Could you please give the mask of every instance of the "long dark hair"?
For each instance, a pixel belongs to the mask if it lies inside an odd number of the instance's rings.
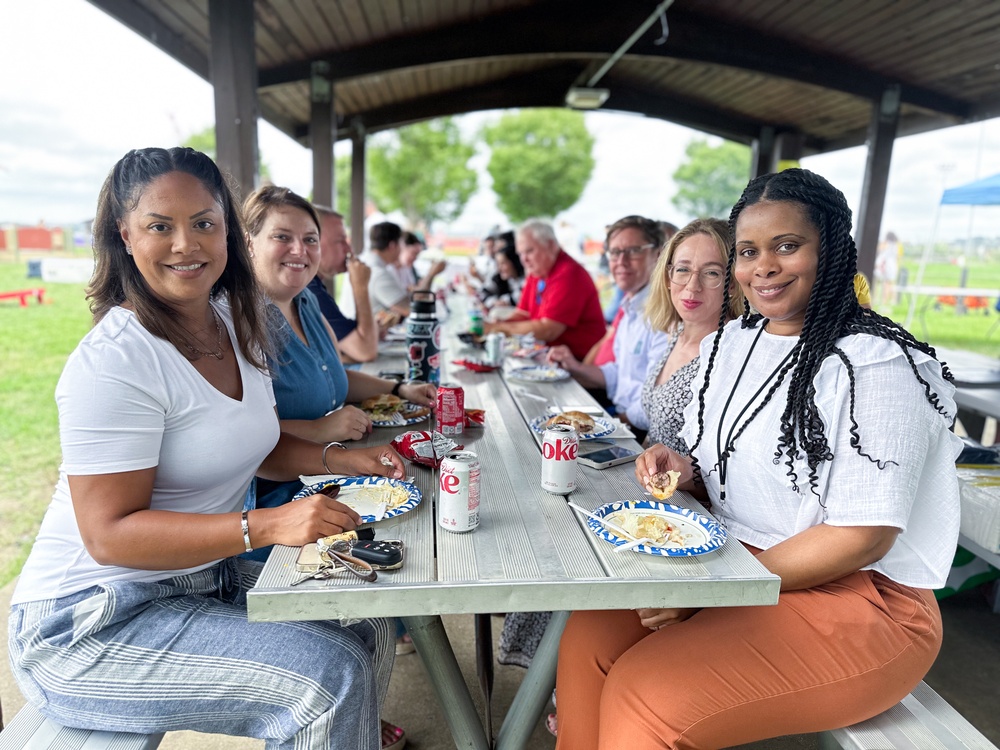
[[[807,304],[802,331],[788,359],[758,406],[724,449],[719,462],[731,455],[735,441],[776,392],[785,378],[789,378],[788,396],[780,425],[780,435],[774,457],[776,464],[784,457],[793,489],[798,490],[798,476],[794,469],[795,456],[805,454],[810,488],[823,505],[817,489],[819,464],[834,458],[815,401],[814,379],[827,356],[837,356],[844,364],[849,378],[851,445],[857,453],[883,468],[892,461],[873,457],[864,451],[854,411],[855,379],[853,367],[845,352],[837,346],[838,339],[853,334],[865,334],[892,341],[900,347],[916,379],[922,384],[927,401],[941,414],[948,417],[931,387],[920,374],[910,351],[917,350],[937,359],[934,349],[889,319],[861,307],[854,293],[853,282],[857,269],[857,249],[851,236],[852,214],[842,193],[821,176],[803,169],[790,169],[752,179],[730,213],[729,226],[732,237],[736,237],[736,222],[744,209],[761,201],[788,202],[801,206],[820,236],[816,279]],[[699,392],[698,434],[691,451],[700,444],[704,431],[705,400],[724,327],[735,258],[735,245],[729,252],[724,289],[724,310],[706,367],[705,381]],[[755,328],[763,317],[746,305],[741,321],[742,328]],[[943,376],[951,382],[953,376],[942,363]],[[697,459],[693,457],[697,477],[701,475]]]
[[[264,354],[270,347],[262,310],[262,297],[251,266],[242,224],[239,204],[229,183],[212,160],[204,154],[189,148],[174,147],[170,149],[148,148],[129,151],[111,170],[101,189],[93,229],[93,243],[96,265],[87,293],[95,323],[103,318],[110,309],[128,301],[140,322],[151,333],[169,341],[191,360],[197,357],[185,347],[191,337],[177,320],[176,312],[153,293],[125,248],[118,226],[137,206],[143,192],[152,181],[171,172],[184,172],[197,178],[219,203],[225,216],[227,235],[227,261],[224,271],[211,290],[212,299],[223,296],[228,298],[238,345],[245,358],[257,368],[266,369]]]

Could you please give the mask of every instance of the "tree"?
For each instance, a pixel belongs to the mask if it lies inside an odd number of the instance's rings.
[[[216,138],[214,126],[209,126],[203,130],[190,135],[181,145],[204,153],[214,160],[216,160]],[[264,161],[262,154],[258,154],[258,172],[262,181],[267,182],[271,182],[271,175],[269,167]]]
[[[374,139],[367,152],[368,180],[368,193],[382,211],[400,210],[406,217],[412,228],[427,227],[435,220],[451,221],[459,216],[478,185],[476,171],[467,165],[474,154],[474,146],[465,140],[453,118],[445,117],[404,127]],[[338,184],[349,183],[349,170],[342,172],[338,170]]]
[[[493,180],[493,190],[497,197],[499,207],[514,224],[535,216],[552,217],[574,205],[579,199],[591,176],[594,166],[592,151],[594,140],[586,127],[582,113],[566,109],[532,109],[506,114],[497,122],[484,128],[484,137],[491,150],[488,170]]]
[[[713,146],[703,139],[697,139],[688,143],[685,152],[687,160],[680,165],[672,176],[679,189],[671,201],[675,207],[690,216],[728,218],[731,210],[747,184],[750,166],[750,152],[748,147],[731,141],[723,141],[719,146]]]

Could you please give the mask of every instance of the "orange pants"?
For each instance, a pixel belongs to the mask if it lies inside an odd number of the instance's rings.
[[[781,594],[777,606],[705,608],[686,621],[654,631],[642,627],[633,611],[583,611],[572,614],[560,644],[557,681],[558,733],[556,750],[698,748],[715,750],[778,736],[821,731],[853,724],[883,712],[906,696],[928,671],[939,651],[942,636],[940,614],[932,591],[907,588],[871,571],[861,571],[824,586]]]

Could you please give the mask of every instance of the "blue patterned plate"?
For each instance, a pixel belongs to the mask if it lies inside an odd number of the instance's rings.
[[[341,486],[341,491],[336,499],[353,508],[360,514],[362,523],[369,523],[401,515],[417,507],[422,498],[422,493],[415,485],[393,478],[369,476],[352,476],[326,480],[305,487],[294,496],[293,501],[318,493],[325,487],[335,484]],[[387,488],[402,490],[407,496],[402,501],[402,493],[398,493],[401,501],[393,507],[387,508],[381,519],[377,519],[376,515],[371,511],[374,504],[373,498],[377,493],[367,488]],[[357,507],[351,502],[353,496],[358,499]],[[366,496],[371,494],[372,498],[366,498]]]
[[[564,369],[554,366],[527,366],[514,369],[507,372],[507,377],[530,382],[556,382],[570,378],[570,373]]]
[[[727,532],[715,521],[695,511],[656,501],[625,502],[608,503],[594,510],[593,514],[620,526],[624,514],[660,516],[670,524],[682,538],[682,541],[668,542],[662,545],[643,544],[633,548],[638,552],[661,556],[692,556],[704,554],[718,549],[726,542]],[[623,545],[631,541],[606,528],[592,518],[586,518],[587,524],[597,536],[617,546]]]
[[[595,429],[589,433],[578,433],[578,437],[582,440],[591,440],[605,437],[615,432],[616,426],[606,419],[599,417],[594,417]],[[532,419],[529,423],[532,430],[539,434],[543,434],[545,430],[545,423],[551,418],[543,415]]]
[[[431,413],[431,408],[408,402],[404,402],[401,407],[400,411],[393,415],[393,419],[385,420],[375,419],[370,412],[366,412],[372,419],[372,423],[374,427],[380,427],[403,426],[415,424],[424,421]]]

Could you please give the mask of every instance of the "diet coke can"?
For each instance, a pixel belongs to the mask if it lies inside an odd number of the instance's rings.
[[[444,435],[459,435],[463,433],[465,416],[464,407],[464,389],[456,383],[441,383],[437,389],[436,404],[436,431]]]
[[[479,525],[480,485],[481,469],[477,455],[470,451],[452,451],[442,460],[439,471],[438,518],[439,525],[449,531],[458,533],[470,531]]]
[[[542,457],[541,488],[550,493],[562,495],[569,494],[575,489],[579,440],[575,429],[567,425],[553,425],[545,430],[542,443]]]

